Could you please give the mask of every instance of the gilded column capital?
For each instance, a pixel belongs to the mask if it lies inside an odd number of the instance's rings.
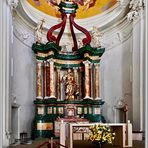
[[[94,63],[95,68],[96,67],[100,65],[99,63]]]
[[[60,66],[56,66],[56,69],[57,71],[62,69],[61,68]]]
[[[37,64],[41,64],[41,65],[45,62],[42,60],[36,60]]]
[[[49,63],[54,63],[55,61],[55,59],[51,58],[47,60]]]
[[[77,67],[74,67],[73,70],[76,71],[80,68]]]
[[[90,64],[91,62],[88,60],[84,61],[83,60],[83,64],[86,66]]]

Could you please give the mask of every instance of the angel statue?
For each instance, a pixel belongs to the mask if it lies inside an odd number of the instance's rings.
[[[78,95],[77,86],[74,76],[74,75],[71,69],[68,69],[67,73],[62,77],[62,81],[65,85],[65,90],[66,100],[74,100],[76,95]]]
[[[93,26],[92,33],[92,41],[93,45],[91,46],[96,47],[98,48],[102,46],[101,45],[100,40],[103,34],[102,34],[96,26]]]
[[[42,20],[38,23],[36,28],[35,29],[35,35],[36,41],[37,43],[41,43],[42,41],[42,37],[43,27],[43,23],[46,21],[44,19]]]
[[[81,38],[78,38],[78,48],[82,48],[83,47],[83,43]]]

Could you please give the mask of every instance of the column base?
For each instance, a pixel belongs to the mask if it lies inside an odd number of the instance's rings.
[[[94,99],[89,96],[85,96],[87,97],[83,98],[83,100],[92,100]]]
[[[45,96],[44,98],[45,100],[50,98],[48,97],[50,96]]]
[[[94,98],[94,100],[103,100],[99,97],[95,97],[97,98]]]
[[[56,97],[54,96],[50,96],[47,98],[52,99],[56,99]]]
[[[43,100],[43,97],[41,96],[37,96],[36,99],[41,100]]]

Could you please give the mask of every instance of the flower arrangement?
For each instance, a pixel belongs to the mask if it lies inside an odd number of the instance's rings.
[[[89,132],[90,130],[88,140],[94,143],[95,144],[100,146],[100,148],[102,144],[105,143],[113,144],[113,141],[115,137],[115,133],[112,133],[110,127],[105,125],[98,124],[97,126],[97,124],[89,127]]]

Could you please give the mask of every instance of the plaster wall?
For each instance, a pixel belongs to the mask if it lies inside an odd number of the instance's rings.
[[[124,100],[124,102],[128,104],[129,108],[129,113],[128,117],[132,122],[132,92],[131,73],[131,67],[132,55],[131,50],[132,46],[131,45],[132,41],[132,37],[129,38],[129,39],[122,44],[119,45],[110,50],[106,49],[106,51],[103,56],[101,62],[101,97],[105,102],[105,103],[102,109],[102,113],[104,116],[107,122],[115,122],[114,119],[114,106],[117,104],[118,100]],[[119,122],[118,116],[117,118],[117,122]]]
[[[21,42],[14,36],[13,49],[13,68],[12,85],[13,83],[12,90],[12,96],[15,97],[16,97],[16,103],[20,105],[20,132],[26,132],[28,133],[28,137],[30,137],[31,129],[32,122],[34,117],[34,110],[33,101],[35,98],[36,89],[35,86],[35,80],[36,76],[35,69],[35,62],[34,55],[30,47],[28,47]]]
[[[144,36],[144,19],[145,18],[141,17],[141,20],[134,23],[133,24],[133,40],[132,59],[133,74],[132,75],[133,83],[132,87],[133,95],[133,121],[135,124],[133,125],[133,129],[137,131],[143,131],[144,127],[144,112],[145,108],[144,103],[144,59],[145,61],[144,56],[145,51],[144,46],[145,39]]]

